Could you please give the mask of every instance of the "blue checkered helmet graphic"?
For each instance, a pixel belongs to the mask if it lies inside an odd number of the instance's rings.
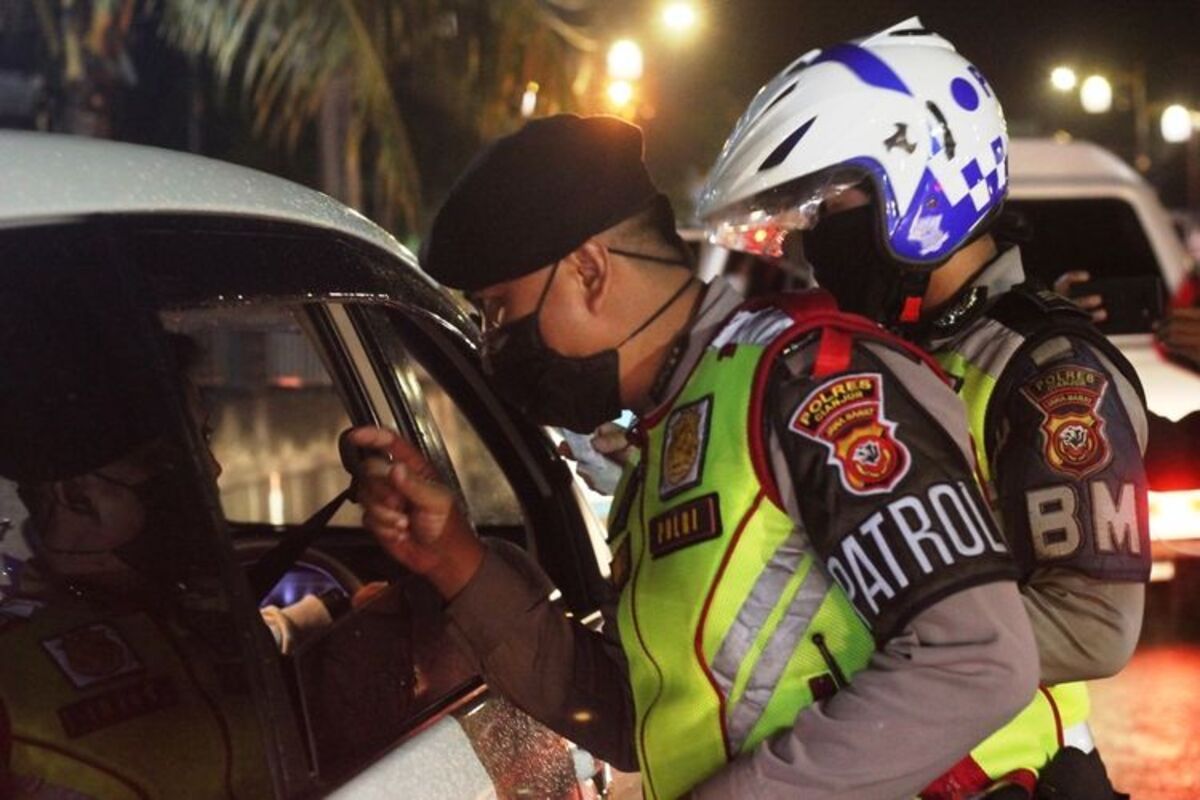
[[[868,180],[872,184],[882,244],[902,268],[931,269],[945,262],[955,251],[976,237],[999,211],[1007,191],[1007,130],[1002,108],[988,80],[945,39],[926,29],[916,17],[865,38],[809,52],[798,59],[759,91],[727,140],[702,192],[698,210],[714,242],[738,250],[779,257],[786,233],[816,226],[826,199]]]

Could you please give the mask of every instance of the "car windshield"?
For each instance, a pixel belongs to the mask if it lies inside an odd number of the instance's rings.
[[[1005,209],[1017,212],[1029,226],[1030,240],[1021,242],[1022,259],[1027,273],[1050,285],[1066,270],[1086,270],[1095,279],[1102,279],[1158,276],[1159,270],[1155,255],[1134,209],[1127,201],[1116,198],[1073,198],[1069,199],[1011,199]]]

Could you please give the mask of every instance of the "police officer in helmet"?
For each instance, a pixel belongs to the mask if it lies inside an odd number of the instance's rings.
[[[358,446],[388,451],[393,461],[361,490],[365,524],[396,559],[429,579],[448,600],[448,613],[492,685],[538,719],[621,769],[640,771],[649,798],[911,797],[1029,702],[1035,685],[1037,655],[1015,582],[1015,566],[977,488],[964,410],[929,359],[864,319],[839,313],[828,294],[782,296],[748,304],[722,278],[703,286],[691,276],[667,206],[646,175],[640,130],[613,118],[559,116],[535,121],[486,147],[461,177],[433,224],[422,262],[432,277],[469,293],[483,318],[483,368],[492,388],[532,421],[587,432],[627,408],[637,414],[636,454],[625,472],[609,522],[614,594],[602,634],[587,629],[551,601],[548,581],[526,552],[476,536],[458,500],[414,447],[389,430],[363,427],[351,435]]]
[[[840,305],[897,330],[933,354],[953,379],[965,406],[987,493],[1020,566],[1022,594],[1038,643],[1041,680],[1054,686],[926,793],[931,797],[952,796],[956,786],[979,790],[1016,772],[1030,792],[1033,775],[1050,763],[1042,791],[1056,796],[1102,798],[1112,795],[1086,724],[1088,699],[1081,681],[1113,675],[1126,664],[1138,639],[1150,562],[1145,475],[1141,459],[1146,437],[1145,412],[1137,377],[1122,355],[1092,327],[1086,313],[1025,279],[1019,250],[992,235],[1007,192],[1007,132],[999,101],[983,74],[915,17],[871,36],[807,53],[765,85],[741,118],[712,171],[700,210],[715,240],[734,249],[809,263],[819,284],[836,295]],[[1073,787],[1050,787],[1065,767]],[[1021,754],[1021,742],[1048,744]],[[1061,721],[1065,748],[1055,741]]]

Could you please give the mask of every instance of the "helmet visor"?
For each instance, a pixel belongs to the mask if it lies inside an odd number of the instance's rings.
[[[728,249],[776,259],[784,258],[784,243],[790,233],[813,229],[827,211],[827,206],[852,189],[861,186],[868,177],[864,170],[843,166],[810,175],[758,194],[744,201],[726,207],[709,216],[705,221],[708,238],[714,244]]]

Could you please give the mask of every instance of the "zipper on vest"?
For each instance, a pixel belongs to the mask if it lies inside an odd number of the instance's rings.
[[[839,690],[847,685],[848,681],[840,666],[827,645],[824,633],[813,633],[811,637],[813,644],[817,647]]]

